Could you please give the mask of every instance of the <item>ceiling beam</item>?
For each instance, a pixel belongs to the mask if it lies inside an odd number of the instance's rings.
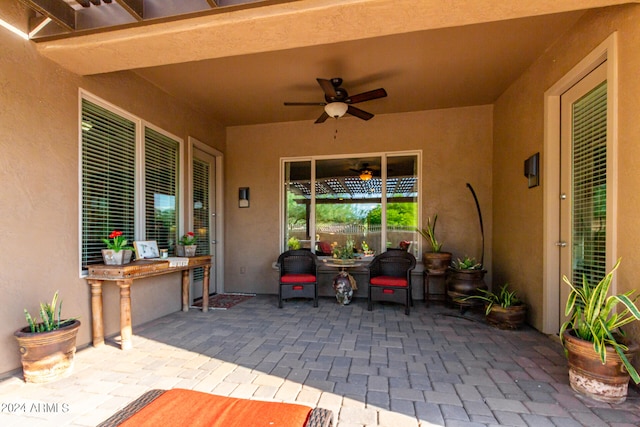
[[[80,4],[82,7],[86,8],[90,7],[91,3],[89,0],[76,0],[76,3]]]
[[[100,4],[100,0],[90,0],[90,1],[93,5],[100,6],[101,2]]]
[[[217,1],[215,0],[207,0],[207,2],[210,6],[210,7],[214,8],[218,7]]]
[[[64,28],[70,31],[74,31],[76,28],[76,19],[75,10],[65,2],[60,0],[20,0],[25,4],[39,13],[49,18]]]
[[[130,14],[138,21],[142,21],[144,16],[144,0],[115,0],[119,4]]]

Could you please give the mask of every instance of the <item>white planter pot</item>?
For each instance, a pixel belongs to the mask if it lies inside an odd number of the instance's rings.
[[[132,255],[133,250],[125,250],[117,251],[110,249],[102,249],[102,253],[103,259],[105,265],[121,265],[130,263]]]
[[[197,245],[176,245],[176,252],[177,256],[181,257],[185,257],[195,256],[196,254]]]

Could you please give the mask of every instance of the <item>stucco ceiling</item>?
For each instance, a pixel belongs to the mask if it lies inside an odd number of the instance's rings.
[[[131,70],[173,96],[183,99],[221,124],[229,126],[316,119],[322,112],[322,106],[284,107],[284,101],[324,102],[323,93],[315,78],[344,78],[343,86],[353,95],[384,86],[389,96],[356,105],[376,115],[462,106],[490,104],[552,44],[589,9],[618,4],[626,1],[586,0],[581,1],[543,0],[516,3],[511,0],[463,0],[456,2],[432,0],[302,0],[265,2],[265,6],[192,17],[173,21],[40,42],[38,46],[41,53],[76,73],[85,75],[124,70]]]

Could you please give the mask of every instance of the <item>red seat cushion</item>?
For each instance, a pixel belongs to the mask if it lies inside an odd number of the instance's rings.
[[[280,282],[285,283],[311,283],[316,282],[316,276],[309,274],[286,274],[280,277]]]
[[[330,243],[325,241],[318,241],[317,244],[318,248],[322,253],[329,254],[332,252]]]
[[[401,277],[385,276],[377,276],[370,279],[370,283],[373,285],[382,286],[403,287],[407,287],[407,282],[406,278]]]
[[[162,426],[183,427],[235,427],[262,426],[285,427],[300,427],[305,426],[312,408],[296,404],[250,400],[220,396],[190,390],[174,389],[166,392],[141,409],[133,416],[122,423],[122,427]]]

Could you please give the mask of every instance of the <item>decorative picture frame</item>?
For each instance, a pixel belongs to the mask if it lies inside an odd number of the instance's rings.
[[[157,241],[134,241],[134,246],[136,254],[136,259],[146,259],[159,258],[160,255],[157,243]]]

